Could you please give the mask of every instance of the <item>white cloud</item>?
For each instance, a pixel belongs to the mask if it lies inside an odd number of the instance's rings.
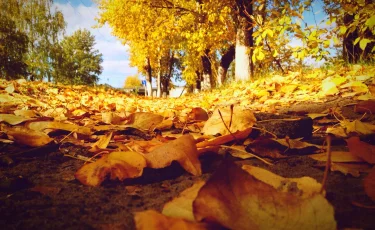
[[[67,22],[66,35],[70,35],[79,29],[87,29],[95,36],[96,40],[95,48],[99,50],[99,52],[103,54],[103,61],[102,65],[103,69],[103,73],[101,74],[99,83],[106,83],[116,87],[122,87],[125,77],[136,73],[137,69],[129,66],[129,56],[127,52],[127,48],[121,42],[111,35],[111,28],[107,25],[100,28],[92,28],[97,25],[95,17],[98,17],[98,10],[97,6],[93,4],[92,6],[88,7],[81,4],[74,8],[71,4],[54,3],[52,8],[58,8],[64,15],[65,21]]]

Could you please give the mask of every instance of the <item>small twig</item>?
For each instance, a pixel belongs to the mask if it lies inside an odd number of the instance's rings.
[[[326,138],[327,146],[327,159],[324,174],[322,182],[322,186],[320,192],[321,193],[323,193],[325,190],[326,185],[327,181],[328,174],[331,166],[331,135],[328,134]]]
[[[58,142],[60,144],[61,143],[68,137],[74,133],[74,131],[72,131],[68,134],[62,139]]]
[[[241,150],[230,146],[220,145],[220,147],[226,148],[242,152],[249,154],[251,156],[252,156],[257,159],[267,164],[273,166],[271,165],[275,165],[273,163],[269,162],[254,154],[250,153],[246,151]]]
[[[85,165],[88,161],[93,162],[92,159],[95,158],[95,157],[105,153],[109,153],[107,151],[104,151],[100,152],[96,154],[87,160],[85,163]]]
[[[234,139],[236,142],[237,144],[238,142],[238,140],[235,136],[230,130],[226,124],[221,113],[219,109],[218,108],[218,112],[223,123],[225,127]]]
[[[234,105],[232,103],[230,106],[230,110],[231,112],[230,116],[229,129],[231,127],[233,114]]]

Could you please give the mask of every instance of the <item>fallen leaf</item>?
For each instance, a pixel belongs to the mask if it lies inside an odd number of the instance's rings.
[[[207,120],[202,130],[205,135],[214,135],[218,134],[225,135],[239,131],[247,130],[253,126],[256,121],[256,119],[252,111],[242,108],[239,106],[233,106],[231,111],[231,106],[225,106],[227,107],[218,108],[214,111],[212,116]],[[226,124],[224,126],[223,120]],[[220,117],[219,110],[221,114]],[[228,128],[230,131],[229,133]]]
[[[364,189],[367,195],[374,201],[375,201],[375,167],[373,167],[369,174],[368,174],[364,180]]]
[[[304,198],[293,193],[278,191],[273,187],[260,181],[240,168],[232,162],[224,162],[200,190],[197,197],[193,203],[194,216],[197,221],[215,222],[229,229],[325,229],[336,229],[336,223],[334,219],[334,209],[321,194],[315,194],[308,197]]]
[[[171,217],[177,217],[182,218],[186,220],[193,221],[195,221],[193,213],[193,202],[197,196],[198,192],[205,183],[204,181],[199,181],[195,183],[189,188],[180,193],[177,197],[165,204],[162,211],[162,214]]]
[[[93,144],[92,145],[90,150],[88,151],[93,152],[97,152],[99,150],[107,148],[107,147],[109,143],[112,138],[112,132],[110,132],[103,135],[101,136],[98,141]]]
[[[320,118],[321,117],[325,117],[329,115],[326,113],[309,113],[306,115],[312,119]]]
[[[291,193],[303,198],[307,198],[311,196],[320,192],[322,185],[314,179],[310,177],[292,178],[285,178],[271,172],[262,168],[257,167],[249,165],[243,165],[241,168],[257,179],[273,187],[279,191],[284,192]]]
[[[19,116],[11,114],[0,114],[0,122],[3,121],[11,125],[16,125],[21,123],[27,121],[33,120],[33,118],[29,118],[21,116]]]
[[[52,130],[63,130],[67,131],[74,132],[85,135],[89,135],[92,133],[91,132],[90,128],[73,124],[64,123],[56,121],[31,121],[24,125],[27,127],[33,130],[39,131]]]
[[[31,110],[15,110],[14,113],[16,116],[21,116],[27,118],[33,118],[37,116],[35,111]]]
[[[248,137],[252,130],[252,128],[249,128],[244,130],[235,132],[234,133],[221,136],[207,140],[197,143],[197,148],[203,148],[211,146],[217,146],[222,145],[231,141],[236,140],[234,139],[240,140],[244,139]]]
[[[331,151],[331,161],[334,162],[364,162],[362,158],[359,157],[351,152],[341,151]],[[327,154],[325,153],[319,153],[321,154],[317,154],[309,155],[309,157],[318,161],[327,161]]]
[[[208,120],[208,116],[207,112],[203,109],[199,107],[196,107],[195,109],[194,107],[188,115],[188,120],[193,121],[206,121]]]
[[[142,155],[138,153],[128,151],[130,152],[113,152],[109,154],[103,156],[98,160],[96,162],[83,165],[75,174],[75,178],[83,184],[93,186],[97,186],[101,184],[105,179],[106,175],[110,174],[110,179],[113,180],[117,178],[121,181],[127,178],[133,178],[141,176],[146,165],[146,161]]]
[[[34,147],[38,147],[46,145],[52,141],[54,140],[51,138],[46,134],[42,132],[33,130],[23,127],[18,127],[16,128],[6,128],[5,132],[6,132],[7,135],[12,137],[15,142],[29,146]]]
[[[146,130],[152,130],[159,124],[163,121],[163,116],[157,114],[144,112],[139,112],[129,115],[127,124],[132,126],[133,127]]]
[[[137,230],[165,230],[169,229],[188,230],[204,230],[209,229],[206,223],[197,223],[186,220],[179,218],[174,218],[165,216],[156,211],[152,210],[147,210],[142,212],[136,212],[134,215],[135,224]]]
[[[361,158],[367,162],[373,164],[375,164],[375,146],[369,144],[365,142],[360,141],[360,138],[355,136],[353,136],[346,140],[349,150],[351,153]]]
[[[198,152],[196,147],[194,138],[190,135],[183,135],[177,139],[156,147],[151,152],[143,154],[147,162],[147,166],[151,168],[163,168],[169,166],[173,161],[177,161],[186,171],[194,175],[201,175],[201,166],[200,162],[198,158]]]
[[[354,177],[359,177],[361,172],[369,172],[370,168],[367,164],[361,164],[343,163],[331,163],[331,171],[337,171],[342,173],[345,175],[349,174],[353,176]]]

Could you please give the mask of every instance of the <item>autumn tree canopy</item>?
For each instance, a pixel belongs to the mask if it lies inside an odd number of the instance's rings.
[[[366,49],[366,54],[373,53],[373,37],[374,17],[371,13],[375,3],[363,1],[350,2],[339,0],[324,3],[329,16],[327,24],[338,22],[331,27],[320,24],[311,25],[306,22],[303,15],[305,11],[311,11],[314,1],[269,1],[265,0],[253,1],[232,0],[194,1],[165,0],[141,1],[101,0],[99,4],[100,10],[99,24],[108,23],[117,37],[130,46],[131,60],[132,64],[137,67],[141,73],[147,76],[147,81],[151,82],[152,77],[157,78],[160,86],[161,70],[173,65],[171,58],[169,62],[160,61],[172,55],[182,63],[181,72],[185,81],[189,84],[201,85],[203,89],[208,89],[225,81],[225,76],[231,62],[235,59],[235,78],[239,80],[246,80],[255,74],[270,70],[283,72],[287,69],[308,57],[318,59],[327,59],[329,55],[329,48],[338,47],[339,42],[348,44],[348,39],[354,40],[349,44],[360,45],[358,53]],[[291,47],[290,43],[292,39],[300,40],[302,45]],[[344,17],[348,17],[354,17],[351,21],[344,23]],[[347,46],[343,51],[353,56]],[[337,30],[341,31],[340,36],[334,35]]]

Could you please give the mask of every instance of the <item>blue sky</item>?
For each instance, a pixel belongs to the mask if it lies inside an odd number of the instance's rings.
[[[54,0],[54,7],[56,7],[63,12],[66,23],[67,21],[66,35],[70,35],[78,29],[88,29],[95,36],[96,42],[95,49],[98,49],[103,55],[103,71],[100,77],[99,83],[102,84],[106,83],[116,87],[122,87],[126,77],[137,73],[137,68],[131,67],[129,65],[129,56],[126,47],[115,37],[111,35],[111,29],[107,25],[101,28],[92,28],[97,24],[94,18],[98,16],[98,9],[95,3],[91,0]]]
[[[56,7],[63,12],[66,23],[67,21],[66,35],[71,35],[76,29],[89,29],[96,39],[95,48],[99,50],[99,52],[103,54],[103,73],[99,76],[100,78],[99,83],[103,84],[106,83],[116,87],[122,87],[126,77],[137,73],[137,69],[129,66],[129,56],[127,52],[127,49],[118,39],[111,35],[111,30],[107,24],[101,28],[92,28],[97,24],[94,18],[98,16],[98,9],[96,4],[91,0],[54,0],[54,7]],[[314,14],[308,12],[304,14],[305,21],[309,24],[315,24],[313,16],[318,24],[327,16],[324,13],[322,8],[323,4],[321,0],[318,0],[313,3]],[[297,40],[292,40],[291,45],[300,45],[301,43]],[[306,60],[307,63],[314,64],[314,60]]]

